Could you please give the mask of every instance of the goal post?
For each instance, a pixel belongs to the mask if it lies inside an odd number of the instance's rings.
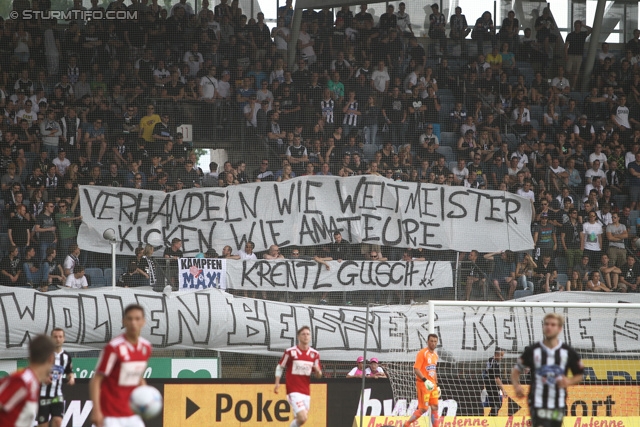
[[[534,302],[513,301],[507,302],[469,302],[432,300],[425,304],[388,308],[403,317],[405,331],[398,331],[398,340],[394,350],[384,356],[394,396],[394,413],[389,415],[406,416],[415,409],[416,401],[415,379],[412,368],[418,349],[425,347],[428,332],[439,336],[438,384],[441,388],[440,411],[447,415],[467,417],[483,417],[489,414],[484,402],[487,377],[483,372],[489,359],[498,349],[503,355],[500,365],[500,375],[506,394],[503,398],[498,416],[528,417],[526,398],[517,398],[510,384],[510,372],[517,358],[527,346],[542,339],[542,319],[547,312],[558,312],[565,316],[565,325],[560,338],[578,351],[585,365],[585,377],[583,383],[570,389],[567,404],[568,416],[581,417],[640,417],[640,303]],[[420,339],[407,338],[413,331]]]

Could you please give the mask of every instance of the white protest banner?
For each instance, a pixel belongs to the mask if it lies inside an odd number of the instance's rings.
[[[287,246],[291,245],[310,246],[332,242],[334,231],[339,231],[350,243],[367,243],[387,246],[466,251],[473,249],[484,252],[508,249],[516,251],[533,249],[533,241],[530,229],[533,208],[528,200],[508,192],[479,190],[419,183],[397,182],[380,177],[366,176],[345,178],[317,176],[301,177],[282,183],[254,183],[224,188],[206,188],[183,190],[170,193],[114,187],[81,186],[79,190],[83,221],[80,227],[78,239],[80,247],[107,251],[111,246],[101,237],[108,227],[116,231],[119,253],[132,253],[138,245],[149,243],[160,249],[176,237],[182,238],[184,253],[187,257],[214,247],[219,253],[226,244],[236,250],[243,249],[248,239],[255,243],[255,251],[267,250],[270,245]]]
[[[376,290],[411,290],[418,291],[453,287],[453,276],[451,264],[446,262],[414,261],[410,262],[398,261],[328,261],[329,270],[323,265],[311,260],[254,261],[250,260],[238,261],[229,260],[226,265],[226,283],[228,289],[299,292],[363,291]]]
[[[122,313],[127,304],[138,303],[145,308],[147,319],[142,335],[156,348],[179,349],[204,348],[225,351],[280,356],[283,350],[295,345],[295,331],[303,325],[310,325],[313,335],[313,347],[319,350],[324,360],[353,360],[362,353],[366,331],[368,330],[368,353],[373,357],[393,357],[400,348],[412,353],[425,346],[428,333],[428,305],[371,307],[368,320],[365,307],[315,306],[236,297],[219,290],[165,294],[134,288],[103,288],[84,290],[65,290],[43,293],[29,289],[0,287],[0,358],[26,358],[29,338],[39,333],[50,333],[53,328],[62,327],[66,334],[65,348],[69,351],[99,350],[112,338],[122,333]],[[542,338],[542,317],[552,309],[521,307],[498,310],[494,307],[448,307],[444,312],[436,311],[436,332],[439,336],[442,351],[455,355],[456,359],[485,360],[492,355],[495,347],[502,347],[515,354],[531,343]],[[592,351],[601,350],[616,353],[640,351],[637,314],[634,310],[565,308],[563,312],[568,321],[563,332],[563,339],[578,350]],[[566,292],[552,294],[555,301],[593,300],[593,293]],[[598,295],[602,302],[639,302],[640,296],[632,294]]]
[[[225,289],[227,280],[226,273],[227,259],[195,258],[180,258],[178,261],[179,268],[178,279],[178,291],[193,291],[209,289]]]

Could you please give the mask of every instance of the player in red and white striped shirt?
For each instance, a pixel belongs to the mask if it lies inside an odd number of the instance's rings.
[[[54,352],[55,346],[53,340],[45,335],[38,335],[29,343],[29,366],[0,380],[0,427],[33,427],[38,410],[38,405],[41,383],[48,378],[54,361]]]
[[[125,329],[125,333],[115,338],[109,342],[102,352],[96,368],[95,374],[90,383],[90,392],[93,403],[92,421],[98,427],[145,427],[142,419],[131,411],[129,404],[129,398],[132,391],[138,386],[146,383],[143,377],[151,351],[151,344],[145,339],[139,336],[145,324],[145,317],[144,308],[139,305],[133,304],[126,307],[124,311],[123,322]]]
[[[322,378],[322,372],[320,362],[320,356],[318,352],[310,346],[311,338],[311,332],[309,326],[304,326],[297,331],[298,345],[290,348],[285,351],[276,368],[275,377],[275,384],[274,393],[279,393],[280,380],[283,372],[286,368],[286,383],[287,397],[293,411],[295,418],[290,425],[290,427],[301,427],[307,420],[310,407],[310,378],[312,374],[317,378]]]

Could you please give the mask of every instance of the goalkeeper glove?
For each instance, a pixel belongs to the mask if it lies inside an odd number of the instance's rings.
[[[427,390],[431,390],[430,391],[434,389],[435,385],[432,381],[428,380],[425,376],[424,380]]]

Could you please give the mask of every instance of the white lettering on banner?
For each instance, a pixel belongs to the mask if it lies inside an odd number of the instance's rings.
[[[309,325],[313,333],[313,347],[322,352],[324,360],[349,360],[361,355],[366,333],[368,329],[368,355],[382,358],[400,348],[412,353],[426,346],[428,331],[428,307],[424,305],[372,307],[367,320],[364,307],[311,306],[235,297],[219,290],[210,290],[166,295],[141,289],[101,288],[82,291],[60,290],[53,294],[40,293],[30,289],[0,287],[0,358],[26,358],[29,338],[39,333],[49,333],[55,327],[62,327],[74,334],[67,334],[65,345],[68,351],[83,351],[102,348],[110,339],[123,332],[121,321],[124,307],[132,303],[138,303],[145,307],[148,318],[142,334],[157,348],[187,349],[200,348],[276,356],[295,344],[295,331],[302,325]],[[497,345],[515,353],[521,351],[532,342],[542,338],[540,326],[543,316],[552,309],[521,307],[500,310],[490,307],[446,307],[436,313],[436,330],[443,350],[462,360],[480,360],[490,357]],[[590,309],[566,308],[562,311],[568,320],[562,337],[578,350],[593,351],[603,348],[613,352],[640,351],[637,316],[632,309],[598,309],[598,316],[593,316]],[[591,298],[589,293],[554,293],[554,301],[579,301],[581,296]],[[617,294],[610,297],[601,295],[603,301],[636,302],[640,296]],[[59,316],[57,306],[79,307],[74,316]],[[611,334],[601,334],[606,329]]]
[[[329,261],[329,270],[323,265],[313,261],[284,260],[280,261],[254,260],[231,260],[180,258],[179,263],[179,291],[193,291],[213,288],[224,289],[254,289],[274,291],[301,292],[352,291],[364,291],[373,289],[394,290],[412,289],[417,290],[429,290],[453,287],[453,274],[450,262],[441,262],[419,261],[413,262]]]
[[[116,230],[120,253],[132,253],[140,243],[150,243],[160,248],[175,237],[182,238],[185,255],[195,254],[213,247],[220,251],[226,244],[239,251],[249,239],[254,242],[256,251],[266,250],[272,245],[286,246],[290,245],[309,246],[332,242],[334,231],[340,231],[350,243],[370,243],[388,246],[467,251],[472,247],[482,252],[500,249],[527,250],[533,247],[530,225],[532,213],[530,202],[509,192],[476,190],[430,184],[395,182],[381,177],[364,176],[346,178],[324,177],[301,177],[286,183],[255,183],[219,189],[194,189],[165,193],[153,191],[92,186],[81,186],[79,192],[83,219],[78,238],[79,246],[107,250],[111,247],[101,236],[107,228]]]

